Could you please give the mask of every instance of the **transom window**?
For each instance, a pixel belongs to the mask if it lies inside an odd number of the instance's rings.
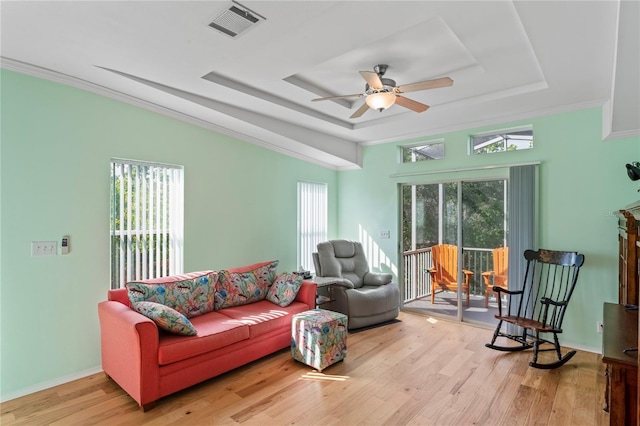
[[[410,145],[401,147],[401,153],[402,163],[407,163],[441,159],[445,158],[445,144],[441,141],[436,141],[432,142],[429,142],[416,145]]]
[[[520,129],[522,130],[507,131],[496,133],[476,135],[471,135],[471,149],[473,154],[484,154],[509,151],[529,149],[533,148],[533,129]]]

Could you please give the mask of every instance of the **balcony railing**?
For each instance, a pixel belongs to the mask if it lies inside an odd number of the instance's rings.
[[[403,264],[405,273],[404,282],[404,301],[405,303],[431,295],[431,281],[430,276],[427,270],[433,265],[430,248],[411,251],[403,252]],[[474,274],[470,282],[470,295],[484,295],[484,284],[482,278],[481,273],[492,269],[492,249],[470,248],[463,248],[463,269],[472,270]]]

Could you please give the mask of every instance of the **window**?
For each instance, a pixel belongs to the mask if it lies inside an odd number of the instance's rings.
[[[179,274],[183,272],[183,168],[176,166],[115,159],[111,163],[111,288],[119,288],[129,281]]]
[[[516,150],[533,149],[533,129],[527,129],[525,130],[519,130],[471,136],[471,148],[473,154],[484,154]]]
[[[428,143],[423,143],[418,145],[404,146],[403,145],[401,155],[402,163],[407,163],[431,160],[441,159],[445,158],[445,144],[442,142],[430,142]]]
[[[298,264],[306,270],[315,271],[312,255],[317,249],[317,244],[327,240],[327,212],[328,206],[327,185],[322,183],[298,182]]]

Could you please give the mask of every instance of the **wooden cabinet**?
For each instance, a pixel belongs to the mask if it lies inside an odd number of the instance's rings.
[[[640,385],[638,381],[638,367],[640,359],[637,349],[640,338],[640,323],[637,310],[629,310],[623,305],[638,305],[640,292],[640,201],[617,212],[619,249],[618,256],[619,277],[618,284],[618,304],[605,303],[603,317],[603,361],[606,365],[607,382],[606,387],[606,402],[610,415],[610,425],[640,425]]]
[[[603,316],[603,361],[606,365],[607,386],[605,395],[606,408],[610,414],[610,425],[630,426],[637,425],[638,407],[637,403],[638,397],[638,361],[637,352],[628,350],[638,347],[638,311],[625,309],[624,305],[612,303],[604,303]]]
[[[619,268],[619,279],[618,283],[619,287],[618,300],[619,304],[627,304],[638,305],[639,299],[639,286],[640,252],[638,247],[640,228],[640,201],[627,207],[618,212]]]

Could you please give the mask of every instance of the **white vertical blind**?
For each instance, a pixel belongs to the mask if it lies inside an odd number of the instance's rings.
[[[118,207],[119,216],[117,225],[113,219],[112,231],[117,230],[119,234],[120,241],[124,240],[124,235],[123,218],[125,217],[124,210],[125,204],[124,200],[125,192],[124,188],[125,180],[123,179],[116,179],[116,176],[125,176],[124,168],[124,164],[113,164],[114,171],[120,172],[112,174],[113,187],[114,189],[118,185],[119,192],[113,192],[118,195],[119,204]],[[126,250],[124,244],[118,245],[119,259],[119,265],[125,264],[125,258]],[[125,273],[125,268],[118,268],[119,282],[123,282],[126,280]],[[112,254],[115,249],[113,242],[115,238],[112,235]],[[115,257],[112,255],[112,269]],[[112,277],[115,276],[112,272]]]
[[[147,184],[147,179],[141,179],[142,183],[141,187],[142,193],[141,202],[143,206],[147,206],[148,200],[151,198],[148,196],[152,183]],[[141,276],[149,276],[149,255],[148,250],[141,250],[142,254],[142,265]],[[150,223],[147,218],[147,214],[140,215],[141,219],[141,229],[147,229],[148,224]],[[142,166],[142,172],[143,176],[147,176],[149,172],[148,166]]]
[[[150,211],[155,212],[154,228],[155,232],[154,238],[155,242],[155,266],[153,274],[150,278],[161,277],[162,250],[161,245],[162,232],[161,215],[161,205],[162,183],[162,174],[161,170],[154,169],[155,176],[154,177],[156,185],[155,198],[155,209]]]
[[[127,190],[126,205],[125,209],[127,209],[126,220],[126,226],[123,230],[133,231],[132,224],[133,210],[132,199],[133,187],[132,182],[133,178],[132,174],[131,165],[127,164],[124,167],[124,172],[127,177],[126,182]],[[124,259],[126,265],[132,265],[132,251],[131,247],[134,243],[130,232],[127,237],[126,261]],[[127,279],[132,281],[134,272],[132,268],[127,268]]]
[[[129,281],[183,273],[183,239],[184,217],[183,208],[184,196],[182,167],[177,166],[122,160],[112,160],[111,165],[112,182],[111,237],[112,288],[119,288]]]
[[[314,267],[312,253],[316,251],[318,242],[327,241],[328,205],[327,185],[323,183],[298,182],[298,264],[306,270],[314,272]]]
[[[160,223],[161,223],[160,230],[161,230],[159,239],[161,248],[160,252],[161,254],[161,276],[167,276],[167,248],[168,238],[167,209],[168,199],[170,195],[167,190],[168,176],[167,170],[162,170],[160,174],[162,186],[162,194],[165,194],[161,198],[161,209],[159,209]]]
[[[183,253],[184,243],[183,233],[184,223],[184,211],[183,207],[184,199],[184,189],[182,175],[182,170],[176,169],[171,169],[172,182],[171,186],[172,188],[169,215],[172,220],[170,228],[169,241],[170,246],[169,253]],[[183,255],[178,256],[170,256],[170,270],[178,271],[182,272],[184,267],[183,262]]]
[[[135,240],[136,244],[139,244],[142,238],[141,229],[141,215],[137,214],[134,216],[135,222],[134,226],[135,234]],[[134,184],[134,188],[141,188],[141,166],[137,165],[132,165],[133,170]],[[142,210],[141,205],[141,197],[139,196],[134,197],[135,201],[133,207],[134,207],[134,211],[139,212]],[[142,250],[135,250],[134,253],[135,259],[134,261],[136,265],[141,265],[142,255]],[[135,273],[135,279],[141,279],[141,272],[140,268],[136,268]]]

